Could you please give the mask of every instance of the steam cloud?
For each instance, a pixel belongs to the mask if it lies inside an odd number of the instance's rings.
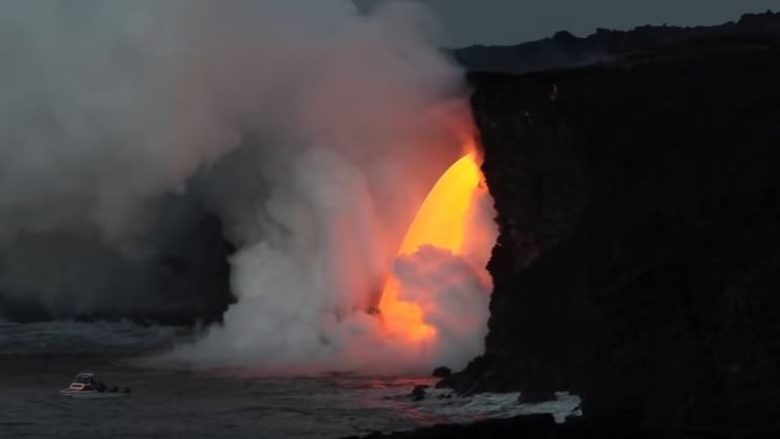
[[[488,282],[481,271],[487,256],[455,256],[429,247],[395,265],[409,297],[435,289],[432,318],[443,334],[443,343],[414,352],[381,338],[375,317],[363,312],[376,304],[385,272],[418,205],[438,175],[459,155],[459,140],[469,119],[463,104],[460,72],[435,50],[435,22],[419,5],[398,2],[361,16],[348,1],[296,0],[171,0],[103,1],[81,0],[0,3],[0,255],[0,290],[28,291],[51,303],[85,300],[93,289],[83,279],[96,279],[91,261],[143,260],[149,228],[167,194],[196,192],[225,223],[230,240],[240,249],[231,262],[233,290],[239,302],[226,313],[224,326],[210,329],[198,344],[177,349],[168,358],[205,365],[261,365],[267,368],[334,368],[392,372],[446,361],[455,368],[479,351],[486,321]],[[49,238],[59,237],[75,250],[57,255]],[[60,262],[76,255],[85,264],[67,270]],[[24,272],[30,260],[47,269],[45,273]],[[40,278],[57,278],[56,285],[40,286]],[[98,300],[133,301],[116,295]]]

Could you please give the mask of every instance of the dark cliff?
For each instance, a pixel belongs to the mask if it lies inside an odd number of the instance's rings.
[[[519,75],[490,73],[472,74],[473,106],[485,150],[484,172],[497,206],[500,234],[489,268],[495,283],[485,355],[473,361],[466,370],[444,382],[462,392],[520,390],[534,397],[569,389],[581,395],[587,419],[616,421],[636,425],[665,425],[677,430],[747,435],[780,430],[780,319],[780,93],[780,26],[773,34],[714,34],[638,51],[597,66]]]

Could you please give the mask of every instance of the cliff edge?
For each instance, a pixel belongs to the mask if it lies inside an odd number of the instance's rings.
[[[529,74],[471,73],[473,107],[485,151],[484,172],[496,205],[500,235],[488,268],[495,282],[485,354],[443,383],[463,392],[518,390],[539,398],[558,390],[570,390],[581,395],[586,418],[638,425],[663,425],[689,432],[748,435],[780,430],[780,268],[780,38],[779,26],[774,33],[718,33],[638,50],[599,65]]]

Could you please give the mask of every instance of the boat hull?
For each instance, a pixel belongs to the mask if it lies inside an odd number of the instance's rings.
[[[90,391],[75,391],[67,389],[60,391],[60,395],[66,397],[77,399],[114,399],[123,398],[129,396],[129,393],[123,392],[112,392],[104,391],[106,392]]]

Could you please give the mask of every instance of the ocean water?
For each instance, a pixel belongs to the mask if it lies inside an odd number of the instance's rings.
[[[66,322],[19,324],[0,321],[0,438],[289,438],[336,438],[373,432],[403,430],[445,422],[464,422],[491,417],[503,417],[526,413],[550,412],[562,422],[566,416],[578,414],[579,398],[561,393],[555,402],[523,406],[516,402],[518,394],[485,394],[467,398],[453,397],[445,390],[431,390],[425,401],[413,402],[407,396],[415,384],[434,384],[429,377],[370,377],[344,374],[315,377],[265,377],[239,370],[223,371],[191,371],[137,366],[135,359],[190,339],[193,334],[178,328],[147,328],[128,323],[86,323]],[[58,393],[75,374],[84,371],[96,372],[110,386],[131,387],[130,397],[114,400],[77,400],[61,397]]]

